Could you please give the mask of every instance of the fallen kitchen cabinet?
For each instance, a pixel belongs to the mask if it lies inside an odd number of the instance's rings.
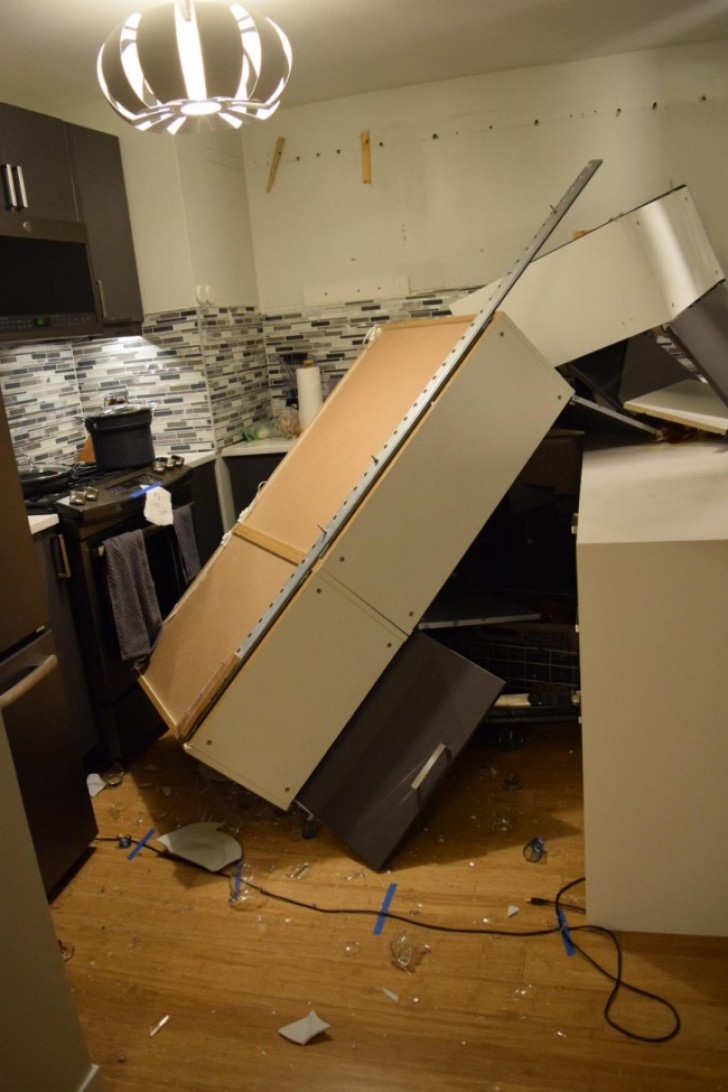
[[[555,368],[632,336],[669,323],[725,277],[687,187],[681,186],[605,223],[532,262],[503,302],[503,309]],[[492,285],[465,296],[452,307],[454,313],[474,313],[496,288]]]
[[[340,384],[168,619],[140,683],[189,753],[278,806],[288,807],[417,625],[429,604],[557,417],[571,390],[506,316],[497,314],[475,341],[467,341],[470,319],[437,319],[384,326]],[[413,413],[415,419],[382,468],[374,465]],[[454,353],[459,362],[430,397],[427,390]],[[420,766],[430,757],[424,745]]]

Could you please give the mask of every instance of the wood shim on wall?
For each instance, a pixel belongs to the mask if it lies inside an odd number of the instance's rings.
[[[371,157],[371,150],[370,131],[361,131],[360,137],[361,147],[362,173],[362,181],[366,184],[371,184],[372,180]]]
[[[278,137],[275,147],[268,177],[266,188],[266,192],[270,192],[273,187],[285,144],[285,137]]]

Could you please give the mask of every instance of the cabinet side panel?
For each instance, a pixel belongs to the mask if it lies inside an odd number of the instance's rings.
[[[531,263],[504,302],[502,308],[554,367],[665,323],[723,279],[723,272],[686,187],[680,187],[595,229]],[[492,284],[453,305],[453,312],[476,312],[493,291]]]
[[[728,610],[728,541],[579,544],[578,555],[586,855],[589,917],[593,921],[616,929],[702,935],[725,935],[728,929],[728,872],[716,859],[714,833],[728,828],[728,797],[725,791],[725,771],[728,766],[728,736],[726,729],[725,623]]]

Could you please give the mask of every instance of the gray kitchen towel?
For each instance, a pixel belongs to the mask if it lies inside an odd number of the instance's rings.
[[[188,585],[200,571],[201,566],[195,533],[192,509],[192,503],[174,508],[173,515],[173,524],[177,537],[184,576]]]
[[[155,587],[149,566],[142,530],[137,530],[109,538],[104,543],[106,563],[106,577],[122,660],[133,661],[149,655],[161,628],[162,620]]]

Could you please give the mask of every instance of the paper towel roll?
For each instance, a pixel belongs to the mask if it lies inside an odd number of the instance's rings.
[[[322,405],[323,399],[320,370],[315,366],[308,366],[296,369],[296,377],[298,396],[300,426],[302,431],[309,425]]]

